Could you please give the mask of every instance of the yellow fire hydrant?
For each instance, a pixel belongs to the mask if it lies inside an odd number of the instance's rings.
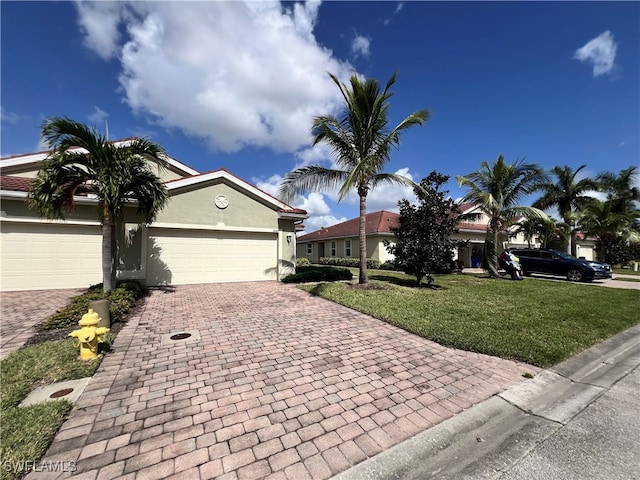
[[[109,333],[110,329],[106,327],[97,327],[100,320],[99,315],[91,309],[89,309],[87,314],[83,315],[82,319],[78,323],[81,328],[70,333],[69,336],[77,338],[79,340],[80,352],[80,358],[84,360],[90,360],[97,357],[98,344],[100,341],[99,336]]]

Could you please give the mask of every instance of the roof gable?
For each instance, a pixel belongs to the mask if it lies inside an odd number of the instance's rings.
[[[223,180],[256,197],[280,212],[293,215],[300,216],[300,218],[308,218],[307,211],[292,207],[266,192],[260,189],[240,178],[234,175],[225,169],[219,169],[193,176],[169,181],[165,183],[170,194],[180,195],[180,188],[189,191],[206,186],[210,182],[217,180]]]

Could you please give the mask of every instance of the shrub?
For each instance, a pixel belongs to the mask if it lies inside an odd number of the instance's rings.
[[[396,269],[396,268],[393,262],[386,261],[386,262],[381,265],[380,264],[380,269],[383,270],[395,271]]]
[[[310,266],[311,265],[311,261],[306,257],[300,257],[296,258],[296,266],[297,268]]]
[[[311,266],[299,268],[296,274],[288,275],[282,279],[282,283],[294,283],[317,282],[328,281],[351,280],[352,276],[351,272],[346,268],[324,267],[314,267]]]
[[[347,267],[358,268],[360,263],[359,258],[352,258],[330,257],[321,257],[318,262],[322,265],[343,266]],[[380,261],[376,259],[367,259],[367,269],[379,269],[381,265]]]
[[[49,317],[42,326],[42,329],[49,330],[69,327],[77,325],[82,316],[88,312],[89,304],[93,301],[106,298],[102,289],[102,284],[92,286],[83,294],[72,299],[69,305],[64,309]],[[110,319],[113,322],[122,320],[131,309],[135,306],[137,299],[141,297],[144,291],[139,282],[129,280],[121,282],[108,294]]]

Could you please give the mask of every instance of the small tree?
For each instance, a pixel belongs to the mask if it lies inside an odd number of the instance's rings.
[[[430,274],[450,270],[453,259],[454,250],[460,242],[451,239],[451,235],[457,232],[456,225],[460,211],[453,200],[444,198],[449,193],[439,189],[451,178],[434,171],[420,182],[420,188],[413,188],[420,203],[417,207],[411,204],[405,198],[399,202],[400,212],[399,227],[390,229],[397,237],[395,245],[385,242],[388,251],[395,256],[394,265],[399,269],[410,275],[415,275],[419,287],[422,283],[422,279],[427,276],[429,286],[433,280]]]

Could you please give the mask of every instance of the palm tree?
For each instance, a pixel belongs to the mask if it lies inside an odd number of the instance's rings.
[[[393,95],[389,90],[396,80],[396,73],[391,77],[381,93],[378,80],[368,79],[363,82],[355,75],[350,78],[350,87],[341,83],[334,75],[328,74],[338,87],[345,101],[343,118],[339,120],[335,116],[327,115],[315,117],[312,128],[313,146],[323,143],[329,146],[335,156],[336,169],[330,169],[319,166],[306,166],[288,173],[284,178],[279,191],[281,197],[289,202],[294,196],[313,190],[329,190],[339,187],[339,202],[354,188],[359,196],[359,245],[360,265],[359,284],[364,285],[368,284],[366,257],[366,201],[369,191],[377,185],[383,183],[397,183],[415,187],[414,182],[400,175],[381,172],[385,164],[389,160],[391,147],[399,147],[400,133],[415,125],[421,125],[429,118],[429,112],[425,110],[416,111],[404,119],[395,128],[388,130],[388,120],[389,98]]]
[[[582,169],[586,168],[585,163],[574,171],[570,166],[561,167],[557,166],[551,169],[550,173],[558,179],[555,183],[549,180],[542,183],[539,187],[542,192],[542,196],[531,206],[543,210],[556,206],[562,220],[570,225],[572,224],[571,213],[579,210],[593,198],[585,194],[589,191],[594,191],[598,189],[598,182],[589,178],[585,178],[576,182],[576,177]],[[569,245],[567,245],[567,252],[575,255],[576,242],[575,238],[577,231],[572,231],[570,237]]]
[[[102,225],[102,252],[103,290],[108,293],[115,285],[117,262],[116,225],[123,218],[124,206],[133,200],[137,201],[137,213],[147,223],[151,223],[168,200],[167,190],[159,178],[152,172],[148,160],[163,168],[168,166],[163,148],[156,143],[143,139],[136,139],[127,144],[116,146],[94,129],[68,118],[52,117],[44,121],[41,132],[42,137],[51,150],[30,189],[29,206],[49,219],[65,219],[65,213],[75,210],[74,198],[76,194],[85,193],[96,195],[99,205],[99,215]]]
[[[633,212],[615,212],[615,203],[611,201],[604,201],[594,200],[584,207],[580,221],[580,228],[586,235],[596,237],[602,261],[611,261],[609,253],[609,248],[616,238],[620,237],[627,241],[640,241],[640,235],[633,228],[634,220],[639,217],[637,211]]]
[[[547,177],[538,165],[526,163],[522,159],[512,164],[506,164],[501,154],[492,165],[485,161],[481,163],[480,170],[464,176],[457,176],[460,187],[466,187],[470,189],[462,199],[463,203],[469,202],[477,204],[480,210],[489,217],[489,221],[482,261],[482,267],[486,269],[492,277],[498,277],[497,247],[499,239],[499,233],[505,230],[512,224],[515,217],[520,215],[530,218],[546,218],[545,213],[536,208],[518,205],[524,196],[532,194]]]
[[[638,174],[638,166],[633,166],[624,169],[617,175],[610,172],[601,173],[597,177],[603,191],[607,192],[607,200],[612,201],[612,211],[616,213],[628,213],[637,209],[635,202],[640,201],[640,189],[634,185],[635,178]]]

